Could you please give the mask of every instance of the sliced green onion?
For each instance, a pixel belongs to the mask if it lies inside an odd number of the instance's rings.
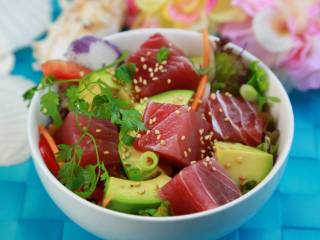
[[[240,90],[240,95],[246,100],[250,102],[252,102],[256,100],[258,95],[258,94],[254,87],[250,85],[246,84],[242,84],[244,85],[241,85]]]

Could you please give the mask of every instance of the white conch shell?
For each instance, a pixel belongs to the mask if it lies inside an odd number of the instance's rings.
[[[70,43],[74,40],[86,35],[105,36],[119,31],[123,22],[125,6],[124,0],[76,0],[68,4],[63,1],[64,10],[56,22],[52,24],[47,37],[43,40],[34,44],[34,54],[39,64],[50,59],[63,59],[66,51]]]
[[[9,73],[10,73],[13,68],[15,60],[15,59],[14,55],[11,53],[7,53],[9,54],[1,55],[0,56],[0,77],[1,75],[5,75]]]
[[[37,37],[46,31],[51,21],[51,0],[2,0],[0,3],[0,56],[4,55],[17,49],[28,45]]]
[[[24,91],[31,87],[33,83],[21,77],[5,75],[7,76],[0,76],[0,92],[1,90],[0,99],[0,153],[1,151],[0,160],[0,165],[6,166],[20,163],[21,162],[27,160],[30,154],[28,145],[27,134],[27,114],[28,110],[25,103],[23,102],[22,95]]]

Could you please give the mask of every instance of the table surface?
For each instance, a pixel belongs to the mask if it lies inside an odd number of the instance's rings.
[[[319,163],[320,157],[320,125],[320,114],[318,110],[320,105],[320,92],[316,91],[302,93],[298,92],[291,92],[290,97],[293,105],[295,117],[295,137],[288,164],[285,173],[277,190],[263,208],[250,220],[235,231],[222,239],[227,240],[301,240],[320,240],[320,183],[319,179],[320,167]],[[44,239],[49,240],[72,239],[98,239],[74,223],[60,211],[47,194],[39,181],[31,159],[26,162],[12,167],[0,167],[0,234],[2,240],[17,239]],[[15,52],[16,64],[12,74],[21,75],[38,82],[41,75],[33,71],[31,65],[33,61],[31,48],[26,48]]]

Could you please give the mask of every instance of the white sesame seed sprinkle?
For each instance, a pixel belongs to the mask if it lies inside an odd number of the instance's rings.
[[[181,139],[182,141],[186,139],[186,136],[182,135],[184,136],[181,136]]]
[[[99,129],[94,130],[97,132],[95,133],[99,133],[103,130]]]

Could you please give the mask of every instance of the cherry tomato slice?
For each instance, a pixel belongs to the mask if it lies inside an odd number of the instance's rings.
[[[45,138],[41,135],[39,141],[39,149],[43,159],[49,170],[56,176],[58,176],[59,165],[58,164],[55,159],[54,155],[51,150]]]
[[[85,75],[90,73],[92,71],[91,70],[74,62],[70,61],[58,60],[49,60],[41,65],[41,68],[44,76],[53,76],[58,79],[62,79],[66,80],[71,79],[77,79],[81,78]]]

